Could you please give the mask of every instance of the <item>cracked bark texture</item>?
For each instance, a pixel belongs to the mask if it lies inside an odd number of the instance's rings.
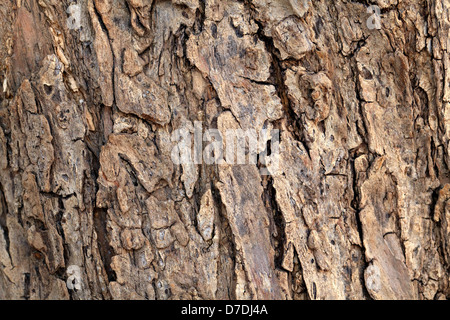
[[[450,4],[448,0],[383,0],[361,1],[337,0],[0,0],[0,299],[445,299],[450,297],[450,192],[448,143],[450,136]],[[280,129],[280,168],[269,176],[260,176],[259,165],[235,165],[225,162],[219,165],[176,165],[171,161],[172,131],[201,120],[205,129]],[[381,8],[381,30],[367,28],[367,6],[374,4]],[[81,290],[69,290],[66,284],[70,265],[81,269]],[[81,29],[68,30],[69,6],[75,4],[81,8]]]

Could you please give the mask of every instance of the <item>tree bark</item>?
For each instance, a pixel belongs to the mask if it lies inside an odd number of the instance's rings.
[[[332,0],[0,0],[0,280],[0,299],[445,299],[450,297],[450,192],[448,143],[450,136],[450,64],[449,51],[450,3],[446,0],[380,0],[364,1]],[[228,157],[220,164],[177,164],[173,162],[174,132],[183,127],[195,135],[197,122],[201,122],[203,132],[216,128],[223,138],[227,129],[280,130],[279,153],[259,156],[257,164],[236,164]],[[267,160],[279,155],[277,171]],[[267,137],[258,153],[274,140]],[[264,168],[270,175],[260,175]]]

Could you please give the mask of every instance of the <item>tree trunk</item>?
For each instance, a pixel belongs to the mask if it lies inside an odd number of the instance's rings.
[[[0,127],[0,299],[445,299],[450,296],[450,192],[448,143],[450,136],[450,68],[449,47],[450,7],[449,0],[242,0],[0,0]],[[208,153],[218,160],[211,129],[217,129],[216,142],[223,139],[223,149],[234,144],[225,133],[236,128],[242,143],[249,132],[279,132],[279,145],[274,134],[244,146],[249,160],[256,149],[257,161],[236,164],[228,153],[221,162],[207,162]],[[183,152],[202,161],[177,163],[173,156]],[[191,147],[183,149],[179,137],[195,140]]]

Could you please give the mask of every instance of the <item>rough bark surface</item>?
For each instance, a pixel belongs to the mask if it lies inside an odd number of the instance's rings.
[[[446,0],[240,0],[0,0],[0,299],[445,299],[450,297],[450,181],[449,177],[450,101],[450,2]],[[202,120],[204,129],[280,129],[280,165],[276,175],[263,176],[258,172],[263,164],[175,165],[171,158],[173,130]],[[367,28],[369,4],[381,7],[381,29]],[[69,6],[75,4],[81,8],[81,28],[68,28]],[[71,289],[66,285],[75,265],[80,269],[79,288]]]

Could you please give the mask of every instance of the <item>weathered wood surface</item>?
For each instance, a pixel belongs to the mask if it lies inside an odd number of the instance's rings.
[[[384,0],[362,1],[332,0],[0,0],[0,299],[445,299],[450,297],[450,192],[448,143],[450,136],[450,2],[446,0]],[[175,165],[171,158],[173,130],[200,120],[205,128],[216,128],[223,134],[228,128],[281,130],[280,159],[277,175],[261,176],[258,165],[232,165],[230,161],[215,165]],[[370,28],[367,7],[373,3],[381,9],[380,28]],[[79,270],[78,290],[66,286],[75,265]],[[71,21],[70,4],[81,8],[80,21]]]

